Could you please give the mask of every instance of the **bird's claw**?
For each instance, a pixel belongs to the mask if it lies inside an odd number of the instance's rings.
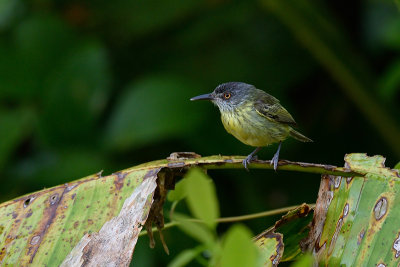
[[[244,159],[242,163],[244,167],[246,170],[247,171],[249,171],[247,166],[249,165],[247,164],[251,163],[247,160],[249,159],[247,158],[245,159]]]
[[[259,157],[255,156],[257,155],[253,156],[250,155],[246,157],[243,161],[244,162],[242,162],[247,172],[248,170],[249,172],[248,165],[249,165],[251,161],[255,160]]]
[[[276,171],[277,169],[279,159],[279,155],[277,152],[272,159],[270,164],[273,165],[274,170]]]

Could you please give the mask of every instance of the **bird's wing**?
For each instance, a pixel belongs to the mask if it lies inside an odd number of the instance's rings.
[[[254,106],[257,113],[271,121],[279,122],[285,124],[292,126],[296,126],[296,123],[293,118],[287,110],[281,105],[277,99],[270,95],[265,93],[265,94],[257,99],[255,102]]]

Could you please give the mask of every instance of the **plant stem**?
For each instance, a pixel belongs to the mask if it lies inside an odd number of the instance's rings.
[[[296,205],[296,206],[285,207],[283,208],[267,211],[251,214],[238,216],[221,218],[217,219],[217,222],[221,223],[236,222],[241,221],[248,220],[265,217],[280,214],[285,213],[298,207],[300,205]],[[315,204],[309,204],[310,208],[314,208]],[[201,222],[200,220],[194,219],[192,221]]]
[[[145,163],[127,170],[147,170],[152,169],[156,166],[163,168],[167,168],[171,170],[176,169],[180,171],[184,168],[197,166],[206,169],[243,169],[244,167],[242,163],[246,156],[226,156],[218,155],[203,157],[193,152],[184,152],[184,154],[181,158],[180,152],[174,152],[165,160],[161,160]],[[346,167],[339,167],[327,164],[321,164],[301,162],[295,162],[281,159],[278,163],[278,172],[282,170],[300,172],[320,174],[325,174],[345,177],[364,176],[365,173],[354,171]],[[249,168],[254,169],[273,169],[273,167],[270,160],[254,160],[249,164]]]
[[[331,165],[310,163],[300,162],[295,162],[284,160],[279,160],[278,165],[277,171],[292,171],[309,173],[322,174],[326,174],[331,175],[348,177],[359,176],[364,176],[364,174],[356,172],[346,168],[338,167]],[[231,159],[229,160],[225,160],[225,162],[230,164],[222,164],[219,162],[204,164],[205,165],[200,164],[198,165],[206,169],[229,169],[244,168],[242,163],[242,159]],[[273,169],[273,165],[271,165],[271,160],[254,160],[249,164],[249,168],[254,169]]]
[[[298,205],[294,206],[291,206],[273,210],[256,213],[252,214],[237,216],[220,218],[216,220],[216,222],[221,223],[237,222],[259,218],[285,213],[298,207],[300,206]],[[173,227],[179,224],[180,223],[176,221],[172,221],[166,224],[165,224],[163,229],[165,229]],[[202,221],[198,219],[189,219],[188,221],[200,223],[202,223]],[[148,231],[143,231],[138,235],[141,236],[146,235]],[[158,231],[157,227],[153,227],[152,230],[154,232]],[[316,204],[309,204],[310,208],[314,208]]]

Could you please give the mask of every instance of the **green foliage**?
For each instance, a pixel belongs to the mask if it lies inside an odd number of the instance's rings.
[[[259,252],[256,247],[254,243],[251,241],[252,237],[252,233],[247,228],[242,225],[236,225],[231,227],[225,236],[222,245],[222,251],[220,265],[222,267],[232,267],[253,266],[257,266],[258,256]]]
[[[400,182],[397,171],[384,167],[384,157],[380,156],[367,157],[364,153],[346,155],[346,165],[353,170],[357,170],[360,173],[365,173],[365,177],[355,177],[327,176],[322,179],[317,206],[324,207],[316,210],[315,219],[307,242],[311,251],[318,247],[319,251],[315,255],[316,260],[321,264],[336,266],[344,265],[348,266],[361,265],[377,265],[381,263],[387,266],[397,265],[397,260],[395,256],[398,250],[396,244],[398,240],[398,207],[400,203],[399,193],[400,189]]]
[[[189,217],[182,215],[176,215],[172,218],[179,223],[178,227],[188,235],[200,242],[208,246],[214,243],[215,241],[215,233],[212,231],[205,225],[194,222],[188,221]]]
[[[106,137],[106,141],[109,148],[120,150],[124,150],[147,145],[151,142],[162,141],[173,136],[176,137],[183,137],[191,134],[202,119],[202,107],[198,105],[192,105],[189,100],[192,95],[188,89],[191,85],[188,82],[180,78],[169,75],[156,75],[136,82],[128,86],[120,100],[119,105],[111,116],[111,119]],[[183,113],[191,119],[189,120],[179,120]]]
[[[379,88],[379,94],[387,101],[396,96],[396,94],[400,85],[400,60],[396,60],[393,64],[388,66],[388,68],[382,76],[380,81]]]
[[[176,256],[168,265],[168,267],[180,267],[187,266],[193,259],[197,257],[202,250],[202,247],[199,248],[189,249],[183,251]]]
[[[275,250],[278,252],[276,258],[279,258],[279,253],[283,250],[281,262],[288,261],[292,261],[297,259],[299,255],[303,254],[300,245],[301,241],[307,237],[309,233],[309,226],[312,221],[312,210],[310,210],[309,205],[303,204],[297,208],[290,211],[286,214],[278,221],[275,224],[273,228],[273,232],[278,233],[283,237],[281,241],[276,235],[271,235],[269,238],[269,242],[273,244],[276,248]],[[256,243],[260,243],[261,240],[257,240]]]
[[[198,218],[202,220],[211,228],[215,228],[216,224],[216,220],[219,216],[219,207],[217,198],[215,190],[215,186],[213,182],[202,170],[197,168],[192,168],[188,173],[186,177],[187,180],[186,184],[186,188],[187,202],[190,209],[193,215]]]
[[[289,266],[293,267],[309,267],[313,266],[313,258],[311,254],[307,253],[303,255],[302,255],[298,260]]]
[[[179,201],[185,198],[187,193],[186,188],[186,179],[183,179],[181,180],[175,184],[175,188],[169,192],[167,197],[169,202]]]
[[[186,202],[192,214],[199,218],[199,222],[192,221],[185,215],[174,213],[172,220],[178,222],[178,227],[185,233],[198,241],[201,245],[193,249],[185,250],[178,255],[168,266],[184,266],[197,257],[200,252],[207,251],[211,256],[207,265],[210,266],[261,266],[261,255],[268,262],[271,255],[277,249],[274,247],[264,249],[262,255],[252,240],[252,234],[248,228],[242,225],[235,225],[231,227],[223,237],[222,240],[217,238],[216,228],[217,220],[219,216],[218,203],[213,182],[200,168],[191,168],[184,179],[177,184],[178,193],[170,192],[168,198],[171,201],[179,201],[186,195]]]
[[[184,199],[191,212],[196,218],[170,212],[173,221],[180,229],[199,243],[194,249],[186,249],[171,262],[171,266],[183,266],[195,260],[209,266],[276,266],[280,261],[297,260],[300,267],[311,264],[309,258],[301,256],[301,251],[313,251],[314,260],[320,264],[350,265],[368,262],[382,262],[389,265],[396,261],[392,254],[392,247],[396,254],[398,250],[397,218],[398,194],[400,187],[398,171],[384,166],[385,159],[381,156],[368,157],[365,153],[346,154],[346,168],[336,168],[318,165],[308,172],[314,172],[317,167],[323,174],[312,225],[309,205],[303,204],[290,211],[264,232],[253,238],[250,230],[242,225],[232,225],[220,239],[216,230],[216,223],[223,220],[218,217],[218,203],[213,182],[201,169],[193,166],[197,164],[201,166],[215,167],[227,162],[223,157],[211,157],[168,160],[161,160],[147,163],[104,177],[99,174],[83,178],[74,182],[43,190],[0,205],[0,238],[4,239],[3,259],[6,264],[23,264],[29,261],[39,265],[45,263],[58,265],[78,242],[85,233],[96,232],[119,211],[124,201],[134,190],[143,192],[137,187],[147,181],[152,181],[152,191],[148,191],[143,199],[143,212],[149,212],[157,177],[161,179],[160,184],[166,183],[167,174],[180,174],[183,167],[192,167],[178,186],[179,192],[168,197],[175,204]],[[154,213],[158,204],[153,202],[154,207],[150,222],[163,215]],[[244,158],[229,158],[232,168]],[[285,167],[299,168],[299,163],[289,163]],[[202,200],[201,196],[213,201],[206,202],[194,200]],[[263,167],[272,168],[265,161]],[[182,163],[177,167],[172,167],[178,162]],[[148,214],[141,214],[142,219]],[[27,227],[19,227],[21,223]],[[31,240],[28,244],[25,239]],[[125,213],[129,213],[125,207]]]
[[[399,206],[397,197],[399,189],[398,171],[384,167],[384,158],[380,156],[369,157],[365,154],[356,153],[345,155],[346,167],[351,171],[359,174],[354,177],[346,177],[330,175],[323,175],[312,225],[310,216],[306,217],[310,212],[309,207],[304,204],[286,214],[270,228],[256,237],[253,242],[247,229],[242,226],[234,226],[229,229],[222,241],[209,238],[204,239],[205,233],[213,229],[204,227],[198,230],[191,226],[186,225],[186,232],[201,242],[211,251],[212,259],[209,264],[220,264],[224,266],[242,266],[246,261],[251,266],[257,266],[262,261],[265,266],[272,266],[282,261],[288,261],[297,260],[295,266],[311,266],[314,260],[320,264],[339,265],[345,264],[350,266],[368,262],[377,263],[392,264],[395,260],[392,254],[386,251],[398,250],[396,245],[399,238],[396,231],[397,227],[395,223],[397,216],[395,207]],[[193,183],[193,188],[201,188],[193,173],[200,177],[205,176],[200,170],[194,169],[188,173],[185,184],[186,191],[191,188],[189,184]],[[255,243],[262,251],[261,256],[253,256],[252,249]],[[314,251],[313,258],[309,255],[301,256],[303,250]],[[195,223],[187,220],[180,220],[180,224]],[[191,193],[187,192],[187,203]],[[243,255],[249,258],[243,259]]]
[[[400,170],[400,162],[398,163],[394,166],[394,169]]]
[[[301,240],[307,237],[308,231],[308,226],[312,218],[309,214],[310,210],[309,206],[304,204],[284,215],[275,225],[253,239],[252,234],[248,228],[242,225],[232,225],[222,238],[217,238],[217,234],[215,228],[218,217],[214,214],[211,219],[210,210],[214,210],[219,207],[212,180],[206,175],[202,169],[196,167],[190,169],[184,178],[176,186],[177,193],[173,191],[169,192],[168,199],[175,203],[185,198],[188,207],[193,215],[198,214],[199,221],[194,221],[185,215],[174,213],[171,219],[174,222],[178,222],[178,227],[189,236],[202,244],[194,249],[184,251],[173,260],[170,264],[186,264],[195,258],[200,259],[197,256],[200,250],[206,251],[210,256],[207,266],[276,266],[282,259],[286,261],[296,259],[297,256],[301,255],[301,250],[299,244]],[[204,164],[203,159],[193,159]],[[288,253],[285,256],[284,249],[286,245]],[[206,218],[212,222],[214,224],[207,223]],[[286,236],[284,240],[281,232]],[[189,165],[190,160],[185,162]],[[207,199],[208,202],[203,201]]]
[[[2,244],[1,259],[3,265],[14,265],[59,266],[79,241],[88,233],[97,233],[107,221],[118,215],[126,199],[131,196],[133,191],[141,185],[145,179],[152,179],[155,189],[157,174],[159,169],[157,165],[149,168],[134,168],[111,175],[102,177],[98,174],[89,176],[76,181],[40,191],[23,197],[0,204],[0,243]],[[142,196],[142,199],[146,200],[141,214],[146,218],[150,209],[153,193],[151,190],[148,195]]]
[[[0,0],[0,7],[0,193],[1,202],[35,191],[61,184],[101,170],[108,173],[151,160],[165,158],[173,151],[194,151],[202,155],[245,155],[252,151],[227,134],[220,122],[217,110],[209,103],[190,104],[189,97],[212,91],[217,84],[228,81],[243,81],[253,84],[278,98],[298,122],[301,131],[316,142],[311,145],[298,144],[289,140],[283,144],[282,159],[329,163],[342,166],[341,156],[350,150],[377,151],[387,157],[386,163],[393,167],[399,158],[398,131],[400,123],[399,94],[399,74],[400,30],[399,1],[244,1],[136,1],[128,0],[106,1],[40,1]],[[305,175],[280,172],[266,176],[264,172],[211,172],[220,195],[220,208],[226,214],[242,214],[305,202],[314,203],[318,183],[304,183]],[[137,252],[144,261],[135,264],[147,266],[165,266],[171,259],[157,256],[159,251],[148,251],[146,243]],[[173,253],[191,245],[191,238],[171,239],[167,242]],[[275,222],[273,218],[249,222],[250,229],[260,229]],[[259,159],[270,159],[273,154],[272,147],[261,150]]]

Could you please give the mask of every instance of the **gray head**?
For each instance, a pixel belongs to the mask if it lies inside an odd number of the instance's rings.
[[[212,101],[216,105],[217,105],[220,111],[232,111],[246,101],[249,100],[252,95],[251,92],[257,89],[252,85],[241,82],[229,82],[218,85],[212,93],[198,96],[191,98],[192,101],[199,100],[208,100]]]

